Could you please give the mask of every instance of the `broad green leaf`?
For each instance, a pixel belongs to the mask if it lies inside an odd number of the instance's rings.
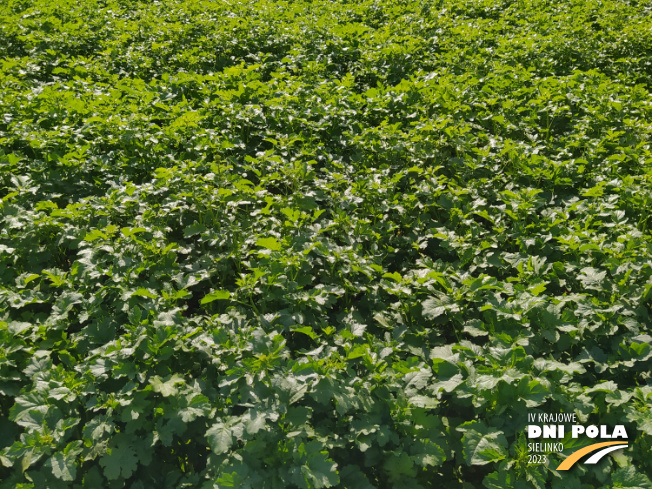
[[[396,482],[397,481],[404,477],[414,477],[417,472],[414,462],[408,454],[404,452],[393,452],[388,458],[383,468],[388,475],[390,481]]]
[[[383,278],[389,278],[397,282],[402,282],[403,278],[399,273],[395,272],[391,273],[387,273],[383,274]]]
[[[266,418],[265,414],[258,411],[252,408],[247,414],[246,418],[244,422],[244,429],[248,434],[253,435],[255,434],[266,426]]]
[[[149,381],[155,391],[166,397],[178,394],[178,389],[176,386],[179,384],[185,384],[185,380],[177,374],[173,374],[169,379],[165,381],[160,377],[158,375],[151,378]]]
[[[451,392],[461,385],[465,382],[463,375],[458,373],[448,378],[439,378],[432,382],[431,386],[432,390],[435,394],[439,394],[442,389],[446,392]]]
[[[69,455],[67,456],[60,452],[55,454],[49,459],[48,464],[52,470],[53,475],[58,479],[65,481],[74,481],[77,473],[75,455]]]
[[[145,288],[139,288],[131,294],[132,297],[135,296],[147,297],[152,299],[156,299],[158,296],[153,292],[152,291]]]
[[[133,447],[124,442],[121,442],[109,449],[107,453],[99,459],[99,463],[104,469],[104,475],[109,480],[115,480],[121,477],[125,478],[129,478],[138,467],[138,458]]]
[[[423,395],[415,395],[408,398],[408,402],[412,405],[418,407],[432,409],[436,408],[439,404],[439,400]]]
[[[316,334],[310,326],[302,326],[296,327],[296,326],[291,328],[293,332],[297,332],[302,333],[308,336],[312,339],[314,340],[318,338],[319,336],[320,335]]]
[[[586,267],[581,269],[581,272],[578,278],[584,287],[588,289],[596,290],[600,290],[601,287],[606,276],[606,271],[600,271],[592,267]]]
[[[183,231],[184,233],[184,237],[190,237],[205,232],[207,228],[203,224],[194,222],[196,223],[193,224],[185,227]]]
[[[547,288],[545,284],[541,283],[529,289],[532,294],[532,295],[537,296],[544,292]]]
[[[107,238],[106,234],[101,231],[97,229],[93,229],[85,235],[84,240],[84,241],[88,242],[92,242],[99,239],[107,239]]]
[[[275,375],[272,381],[272,385],[277,392],[283,395],[282,397],[288,405],[292,404],[300,400],[304,396],[308,389],[307,385],[299,381],[293,376]]]
[[[349,323],[350,330],[353,335],[359,337],[363,335],[367,325],[353,321]]]
[[[133,228],[127,227],[122,227],[120,232],[124,235],[123,236],[128,238],[147,231],[144,227],[137,227]]]
[[[206,433],[206,437],[208,438],[209,446],[214,453],[218,455],[225,453],[230,449],[233,443],[233,437],[231,428],[226,426],[223,422],[216,422]]]
[[[225,290],[218,290],[220,291],[215,291],[207,294],[201,299],[200,304],[206,304],[212,302],[216,300],[228,300],[231,296],[230,292]]]
[[[465,422],[456,429],[464,433],[462,439],[463,451],[465,460],[468,465],[484,465],[504,459],[508,455],[507,448],[508,444],[503,432],[491,428],[480,421]]]
[[[422,309],[424,317],[428,319],[434,319],[448,312],[459,312],[460,310],[458,304],[450,297],[442,294],[437,297],[426,299],[422,304]]]
[[[305,447],[308,457],[304,465],[301,466],[301,471],[304,477],[311,482],[316,489],[327,488],[336,486],[340,481],[337,471],[337,464],[328,458],[328,451],[320,450],[321,444],[318,440],[307,443]]]
[[[649,409],[643,410],[637,410],[631,409],[627,414],[627,420],[636,424],[637,429],[644,433],[648,435],[652,435],[652,413]]]
[[[612,478],[613,488],[633,489],[652,489],[652,483],[648,477],[643,473],[637,471],[635,467],[630,465],[625,467],[620,468],[613,473]]]
[[[292,223],[296,222],[299,218],[301,214],[300,211],[294,209],[288,208],[282,208],[281,211]]]
[[[282,245],[276,238],[272,237],[267,238],[260,238],[256,241],[256,245],[263,248],[274,251],[282,250]]]

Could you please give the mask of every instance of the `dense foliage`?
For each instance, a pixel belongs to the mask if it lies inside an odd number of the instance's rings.
[[[652,2],[648,0],[325,0],[320,2],[255,0],[2,0],[0,8],[0,488],[464,488],[650,488],[651,453],[652,161]],[[554,470],[564,457],[552,453],[547,464],[529,464],[524,430],[527,412],[569,412],[588,423],[625,424],[630,448],[563,474]]]

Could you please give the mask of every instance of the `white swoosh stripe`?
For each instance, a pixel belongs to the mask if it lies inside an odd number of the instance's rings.
[[[607,447],[599,451],[586,460],[585,464],[596,464],[600,460],[606,455],[611,452],[620,449],[625,448],[629,445],[619,445]]]

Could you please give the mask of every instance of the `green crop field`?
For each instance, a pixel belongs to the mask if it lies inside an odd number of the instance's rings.
[[[652,0],[159,0],[0,0],[0,489],[219,489],[223,488],[470,489],[551,489],[652,488]],[[583,447],[613,440],[628,444],[593,464],[583,459],[566,471],[558,466]],[[564,434],[535,438],[533,425],[564,425]],[[588,433],[574,437],[570,424]]]

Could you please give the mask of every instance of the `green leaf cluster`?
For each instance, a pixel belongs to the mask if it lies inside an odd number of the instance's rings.
[[[245,1],[182,0],[5,0],[0,3],[0,434],[0,488],[379,488],[650,487],[652,268],[651,0],[475,0]],[[552,454],[548,465],[527,465],[526,412],[574,412],[584,424],[625,424],[631,439],[628,450],[563,475],[554,470],[561,458]]]

